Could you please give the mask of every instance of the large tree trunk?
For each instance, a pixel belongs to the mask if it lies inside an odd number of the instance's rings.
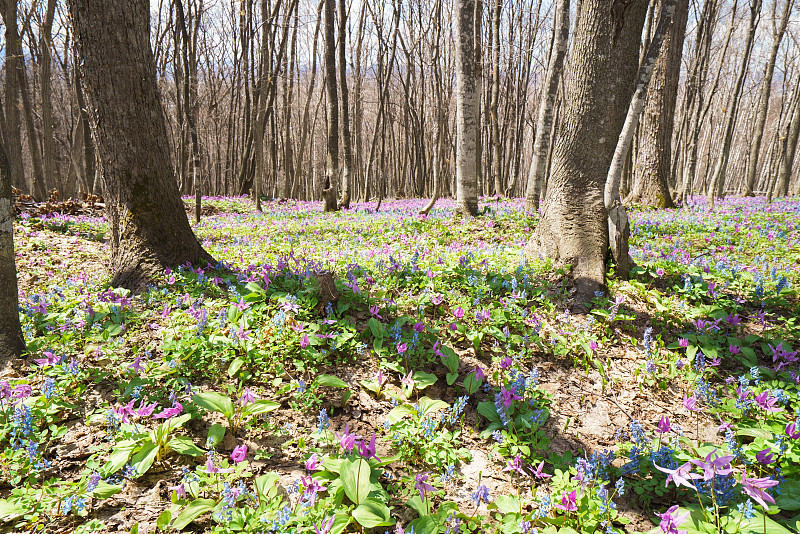
[[[6,368],[12,360],[20,355],[26,348],[19,321],[18,292],[13,236],[13,230],[14,210],[12,198],[10,168],[3,143],[0,141],[0,369]]]
[[[5,89],[5,129],[4,136],[12,185],[30,194],[34,192],[25,183],[25,179],[22,156],[21,118],[18,105],[19,93],[20,88],[18,82],[19,77],[16,73],[24,67],[22,55],[15,53],[13,43],[18,42],[20,38],[17,27],[17,0],[0,0],[2,8],[2,16],[5,26],[5,77],[4,81]]]
[[[476,156],[478,137],[478,121],[479,105],[476,81],[476,64],[474,58],[474,48],[475,0],[457,0],[454,12],[454,37],[456,48],[456,101],[457,133],[456,152],[457,212],[465,216],[473,216],[477,214],[478,200],[477,160]]]
[[[750,58],[754,39],[760,16],[761,0],[752,0],[748,31],[744,47],[734,90],[726,110],[725,123],[723,127],[722,138],[716,162],[708,190],[707,203],[708,209],[713,209],[715,195],[721,195],[724,189],[731,146],[733,138],[733,130],[738,113],[738,109]]]
[[[611,0],[583,0],[580,7],[565,89],[565,106],[561,128],[554,149],[552,166],[540,222],[526,248],[527,256],[552,258],[557,264],[571,264],[577,290],[575,306],[580,309],[605,287],[605,263],[608,250],[608,231],[603,191],[611,162],[633,92],[638,63],[639,44],[647,8],[647,0],[634,0],[624,4]]]
[[[545,178],[549,154],[555,106],[560,81],[566,55],[570,22],[569,18],[570,0],[559,0],[555,14],[553,42],[536,125],[532,162],[529,171],[526,186],[526,210],[536,212],[539,208],[539,198]]]
[[[325,7],[324,45],[326,102],[327,112],[326,131],[327,135],[326,148],[326,163],[325,178],[322,191],[325,212],[338,210],[337,200],[338,192],[339,157],[338,124],[338,102],[335,35],[336,0],[325,0]]]
[[[638,149],[636,154],[635,173],[636,178],[631,195],[625,201],[626,205],[631,202],[657,208],[669,208],[674,207],[669,189],[669,183],[672,172],[671,166],[673,129],[675,120],[675,109],[684,38],[688,14],[688,0],[678,0],[673,6],[674,13],[671,24],[667,29],[660,47],[647,94],[645,107],[642,113]],[[668,0],[660,0],[660,4],[665,5]]]
[[[101,0],[69,0],[68,4],[76,43],[82,83],[86,94],[94,138],[100,157],[104,193],[111,230],[112,284],[138,290],[167,267],[175,267],[187,262],[213,261],[212,257],[204,250],[192,232],[176,184],[170,159],[167,133],[156,84],[155,62],[150,48],[149,3],[143,0],[114,3],[113,7]]]
[[[744,196],[754,196],[753,188],[758,168],[758,163],[771,92],[772,81],[775,65],[781,42],[786,30],[795,0],[785,0],[784,11],[777,28],[774,28],[772,48],[764,70],[764,77],[762,81],[754,133],[750,143],[749,157],[748,157],[744,183]],[[772,18],[776,20],[778,0],[774,0]],[[786,155],[784,152],[784,160]]]

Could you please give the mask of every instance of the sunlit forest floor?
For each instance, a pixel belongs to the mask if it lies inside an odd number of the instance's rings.
[[[710,214],[699,197],[686,209],[632,212],[631,251],[637,266],[629,282],[609,277],[609,293],[597,294],[589,314],[570,314],[573,290],[566,269],[525,258],[522,250],[537,223],[518,200],[482,199],[482,216],[469,220],[453,218],[453,201],[441,200],[427,218],[417,215],[425,200],[403,200],[358,204],[341,213],[323,214],[319,202],[267,202],[260,214],[246,198],[208,198],[209,211],[194,231],[219,264],[169,270],[143,295],[109,287],[107,225],[101,216],[22,213],[14,230],[23,327],[30,354],[0,379],[0,528],[10,531],[83,532],[195,531],[200,532],[448,532],[668,532],[671,524],[692,532],[796,532],[800,526],[800,373],[797,351],[800,340],[800,201],[729,198]]]

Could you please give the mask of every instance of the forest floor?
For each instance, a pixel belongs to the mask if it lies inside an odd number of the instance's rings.
[[[672,522],[691,532],[797,532],[800,528],[800,374],[796,349],[800,343],[800,200],[727,199],[711,214],[700,197],[687,209],[632,212],[631,252],[637,265],[629,282],[609,277],[609,294],[598,294],[588,314],[570,314],[573,291],[567,271],[522,255],[538,219],[523,212],[523,200],[482,199],[483,215],[471,220],[453,219],[453,201],[441,200],[427,218],[418,215],[424,200],[403,200],[358,204],[343,213],[322,214],[320,202],[269,202],[259,214],[244,197],[203,199],[214,207],[194,230],[219,265],[170,270],[146,293],[135,295],[109,287],[107,225],[102,216],[23,213],[15,228],[21,311],[29,355],[0,379],[0,530],[60,532],[400,532],[422,534],[466,532],[540,533],[668,532]]]

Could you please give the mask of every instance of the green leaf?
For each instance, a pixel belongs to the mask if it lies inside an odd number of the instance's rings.
[[[368,326],[374,338],[381,339],[385,337],[385,327],[375,318],[373,317],[368,320]]]
[[[12,503],[6,500],[0,500],[0,521],[10,521],[31,511],[29,507],[18,503]]]
[[[139,531],[138,524],[137,522],[136,524],[134,524],[130,531],[130,534],[138,534]]]
[[[370,491],[370,481],[371,469],[368,463],[364,460],[360,458],[355,460],[344,460],[341,465],[340,470],[340,477],[346,494],[349,499],[356,504],[361,504],[367,497]]]
[[[470,372],[467,376],[464,381],[464,387],[466,390],[467,394],[471,395],[477,391],[481,384],[481,381],[477,380],[474,373]]]
[[[800,510],[800,482],[795,478],[791,479],[787,477],[781,484],[781,493],[776,498],[776,505],[782,509],[780,510],[795,511]]]
[[[417,389],[421,390],[426,388],[434,384],[438,380],[436,376],[432,374],[427,373],[420,371],[415,372],[413,377],[416,384]]]
[[[273,472],[257,477],[255,481],[255,487],[260,500],[267,500],[276,495],[278,488],[276,484],[280,477],[276,473]]]
[[[415,533],[426,534],[438,534],[440,531],[440,523],[437,516],[431,515],[427,515],[416,519],[409,523],[407,533],[412,527]]]
[[[415,413],[414,408],[410,405],[406,404],[402,404],[392,409],[386,417],[386,421],[391,425],[395,424],[397,422],[407,416]]]
[[[241,368],[245,362],[243,357],[236,357],[231,363],[228,368],[227,372],[229,377],[234,377]]]
[[[772,433],[770,430],[759,428],[741,428],[736,431],[736,435],[753,437],[754,438],[761,438],[765,440],[768,440],[772,438]]]
[[[102,500],[110,497],[122,491],[122,485],[114,485],[101,481],[97,486],[92,492],[93,497]]]
[[[142,448],[131,460],[131,464],[135,467],[139,476],[144,475],[152,465],[156,458],[159,446],[151,442],[147,442]]]
[[[210,428],[208,432],[207,441],[208,446],[212,448],[221,443],[224,438],[226,431],[225,427],[218,423],[214,423]]]
[[[166,530],[168,527],[172,519],[172,513],[168,510],[164,510],[159,516],[157,520],[157,524],[156,525],[159,530]]]
[[[138,443],[137,441],[129,440],[125,440],[118,443],[115,447],[109,459],[103,467],[103,471],[106,476],[113,474],[123,467],[127,462]]]
[[[440,410],[449,408],[449,405],[445,402],[438,399],[434,400],[426,396],[419,399],[418,403],[422,411],[421,417],[427,416],[429,414]]]
[[[421,498],[418,493],[406,502],[406,506],[416,511],[420,517],[426,516],[428,514],[428,510],[426,504],[422,502]]]
[[[200,498],[189,503],[180,513],[175,519],[171,527],[179,531],[183,529],[196,518],[205,513],[211,512],[216,507],[217,503],[214,499],[204,499]]]
[[[520,509],[520,503],[518,498],[514,496],[509,496],[501,495],[496,497],[495,502],[499,511],[504,514],[515,512],[519,513]]]
[[[349,387],[344,381],[337,377],[325,374],[321,374],[316,376],[315,382],[318,386],[322,386],[345,389]]]
[[[206,453],[193,443],[192,439],[187,436],[178,436],[168,442],[168,447],[180,454],[184,454],[192,456],[202,456]]]
[[[267,413],[275,410],[280,407],[280,404],[272,401],[264,400],[258,400],[249,404],[242,408],[242,416],[252,416]]]
[[[450,347],[442,346],[439,350],[444,357],[442,360],[443,363],[447,368],[450,373],[455,373],[458,371],[459,363],[459,357]]]
[[[391,517],[389,508],[385,503],[372,499],[366,499],[353,510],[352,515],[357,522],[364,527],[369,529],[381,526],[388,526],[393,525],[395,521]]]
[[[491,422],[500,422],[500,418],[497,412],[497,410],[493,402],[486,401],[478,403],[477,412]]]
[[[219,393],[213,392],[197,393],[193,397],[193,402],[197,405],[202,407],[210,411],[214,411],[223,414],[227,419],[231,419],[234,417],[235,411],[232,400],[228,397]]]
[[[452,385],[454,384],[458,377],[459,376],[457,372],[455,373],[447,373],[446,378],[447,384],[451,386]]]
[[[377,396],[380,393],[381,389],[380,385],[375,381],[368,380],[361,381],[362,388],[363,387]]]

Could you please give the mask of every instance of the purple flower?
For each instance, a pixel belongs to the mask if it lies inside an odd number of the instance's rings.
[[[437,294],[432,297],[431,298],[431,302],[436,306],[440,305],[443,301],[444,300],[442,295],[438,294]]]
[[[695,395],[690,396],[688,399],[684,393],[683,404],[688,410],[693,411],[702,411],[702,408],[697,406],[698,401]]]
[[[688,347],[690,343],[688,339],[686,338],[680,338],[679,341],[679,346],[683,348]]]
[[[179,415],[183,412],[183,407],[181,403],[175,401],[172,407],[164,410],[158,414],[154,415],[153,418],[158,419],[167,419]]]
[[[515,394],[516,386],[513,386],[510,390],[506,390],[505,387],[501,387],[500,393],[502,397],[502,402],[505,408],[509,408],[513,400],[520,400],[523,398]]]
[[[47,365],[55,365],[59,363],[62,357],[56,356],[53,352],[47,351],[42,354],[46,358],[32,360],[40,366],[43,367]]]
[[[508,460],[506,467],[502,469],[502,472],[517,472],[523,476],[529,476],[523,469],[522,465],[521,456],[518,452],[517,454],[512,460]]]
[[[379,386],[382,387],[385,383],[387,381],[387,377],[383,374],[381,369],[380,368],[376,376],[376,380]]]
[[[734,355],[739,353],[741,352],[740,347],[734,344],[731,344],[729,347],[729,352]]]
[[[656,432],[663,434],[669,432],[671,429],[669,418],[666,416],[662,416],[657,426]]]
[[[457,307],[452,311],[453,316],[457,318],[458,319],[462,319],[464,315],[464,311],[461,307]]]
[[[577,511],[577,490],[574,490],[567,495],[566,491],[562,493],[561,500],[561,504],[557,504],[553,505],[554,507],[562,510],[566,512]]]
[[[355,446],[356,440],[356,435],[349,432],[349,421],[343,433],[339,438],[341,448],[348,454]]]
[[[413,330],[419,333],[420,333],[425,329],[425,325],[421,322],[417,322],[413,327]]]
[[[380,461],[380,459],[376,455],[375,434],[373,430],[373,432],[369,444],[364,441],[360,441],[358,444],[359,453],[364,459],[368,460],[374,458]]]
[[[474,371],[476,380],[481,381],[485,378],[484,370],[480,366],[476,366]]]
[[[223,473],[228,473],[234,470],[231,468],[222,469],[224,468],[218,468],[214,463],[210,455],[207,460],[205,472],[210,474]]]
[[[743,491],[749,496],[766,509],[770,508],[766,502],[775,503],[774,498],[763,490],[775,486],[779,483],[777,480],[773,480],[768,477],[760,478],[748,478],[743,472],[741,482]]]
[[[319,526],[314,525],[315,534],[329,534],[334,523],[335,515],[332,515],[331,517],[323,521]]]
[[[167,488],[170,490],[174,490],[176,493],[176,498],[178,499],[182,499],[186,498],[187,494],[186,490],[185,485],[186,484],[182,483],[181,484]]]
[[[686,512],[677,516],[673,516],[679,508],[677,504],[668,509],[665,513],[661,514],[656,513],[657,516],[661,518],[660,524],[659,525],[662,531],[666,534],[686,534],[687,530],[680,531],[676,528],[687,519],[690,514]]]
[[[716,475],[720,475],[724,476],[730,474],[733,470],[730,463],[735,457],[730,455],[720,457],[717,453],[717,449],[708,454],[704,461],[698,460],[690,460],[691,463],[703,469],[703,479],[706,481],[712,480]]]
[[[770,448],[768,447],[756,453],[756,457],[757,461],[762,464],[767,465],[773,462],[774,456]]]
[[[589,344],[590,350],[595,351],[598,349],[598,345],[595,340],[591,340]]]
[[[800,439],[800,429],[795,422],[792,422],[787,425],[785,429],[787,436],[795,440]]]
[[[245,388],[242,392],[239,400],[239,404],[245,406],[254,402],[258,398],[253,391],[249,388]]]
[[[416,475],[415,489],[419,491],[421,500],[424,502],[426,499],[427,492],[435,491],[435,488],[425,482],[429,478],[429,474],[427,472]]]
[[[153,412],[157,405],[157,403],[155,402],[149,405],[145,405],[143,400],[140,404],[135,412],[136,415],[140,417],[147,417],[151,416]]]
[[[246,459],[247,451],[247,446],[244,444],[236,447],[232,450],[231,458],[236,465]]]
[[[129,367],[129,369],[131,369],[139,373],[143,372],[144,368],[142,367],[141,362],[142,357],[141,356],[137,356]]]
[[[544,461],[543,460],[533,472],[534,477],[541,479],[551,478],[553,476],[542,472],[542,469],[544,465]]]
[[[321,491],[325,491],[328,487],[322,485],[310,476],[301,477],[301,483],[304,485],[305,489],[303,494],[309,496],[310,502],[313,507],[316,500],[317,493]]]
[[[414,372],[410,371],[409,372],[405,377],[401,377],[401,383],[406,386],[412,388],[414,387],[413,373]]]
[[[404,354],[407,350],[407,345],[408,344],[400,342],[402,343],[397,343],[396,347],[398,354]]]
[[[509,357],[505,357],[500,360],[500,365],[501,369],[506,369],[510,367],[513,363],[513,359]]]
[[[134,401],[136,400],[132,400],[126,405],[121,406],[117,409],[112,409],[121,419],[123,423],[129,423],[131,416],[135,415],[133,408]]]
[[[305,463],[305,468],[309,471],[313,471],[317,470],[320,466],[322,462],[318,458],[315,452]]]
[[[306,348],[309,346],[310,342],[309,338],[307,333],[305,333],[301,339],[300,342],[300,347],[302,348]]]
[[[776,412],[784,410],[782,407],[774,407],[777,402],[777,398],[771,397],[770,393],[769,391],[765,391],[755,396],[755,400],[758,406],[767,411]]]
[[[665,487],[669,486],[670,481],[674,481],[676,487],[680,487],[681,485],[694,490],[695,486],[688,481],[690,480],[704,478],[700,475],[692,472],[692,462],[687,462],[676,469],[670,469],[662,467],[654,463],[655,468],[669,475],[668,476],[666,482]]]
[[[731,423],[724,422],[720,417],[718,414],[718,419],[720,423],[720,425],[717,430],[717,432],[726,432],[727,430],[732,428],[732,427]]]

